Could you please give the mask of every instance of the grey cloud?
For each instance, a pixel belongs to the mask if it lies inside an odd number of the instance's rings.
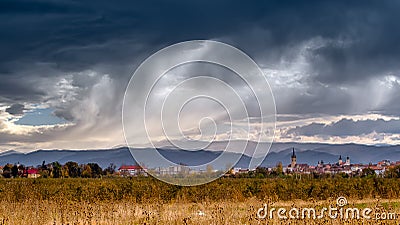
[[[0,75],[0,101],[4,103],[13,103],[21,101],[40,101],[45,94],[45,91],[41,90],[35,85],[38,82],[35,80],[29,80],[17,79],[12,76],[4,76]]]
[[[25,108],[23,104],[17,104],[19,103],[15,104],[14,104],[7,108],[6,109],[5,111],[12,115],[23,115],[24,111]]]
[[[348,136],[355,136],[373,133],[374,132],[379,133],[400,134],[400,120],[393,120],[386,121],[382,119],[374,120],[368,120],[356,121],[349,119],[343,119],[339,121],[331,124],[316,123],[312,123],[308,125],[304,126],[298,126],[287,131],[287,134],[301,135],[308,136],[339,136],[343,137]]]

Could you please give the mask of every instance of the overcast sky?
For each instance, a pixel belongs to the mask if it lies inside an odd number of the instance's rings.
[[[29,1],[5,0],[0,3],[0,150],[22,150],[66,148],[80,149],[107,148],[125,144],[122,130],[121,117],[122,102],[125,89],[132,74],[141,62],[157,51],[171,44],[196,39],[216,40],[235,46],[248,54],[262,69],[271,86],[275,99],[277,115],[277,127],[275,141],[381,144],[400,144],[400,1],[394,1],[295,1],[252,1],[246,4],[242,1],[96,1]]]

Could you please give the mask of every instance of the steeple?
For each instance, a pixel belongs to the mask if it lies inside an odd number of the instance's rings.
[[[345,165],[351,165],[350,161],[350,157],[348,155],[346,159]]]
[[[295,158],[297,158],[295,152],[293,147],[293,149],[291,159],[291,167],[292,169],[295,168],[295,167],[297,163],[297,159]]]
[[[341,165],[343,163],[341,154],[339,157],[338,164]]]

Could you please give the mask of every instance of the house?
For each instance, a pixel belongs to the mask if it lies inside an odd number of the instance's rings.
[[[381,167],[386,166],[390,166],[391,164],[389,160],[381,160],[383,161],[379,161],[377,164],[377,166]]]
[[[24,175],[28,178],[36,178],[40,177],[39,170],[35,168],[27,168],[26,170],[25,168]]]
[[[156,173],[159,175],[170,175],[183,174],[181,173],[185,174],[190,172],[190,170],[188,166],[181,164],[173,166],[172,166],[161,168],[163,167],[160,167],[156,169]]]
[[[122,165],[118,170],[121,175],[135,176],[142,175],[146,175],[148,170],[138,165]]]
[[[369,166],[368,168],[373,169],[377,176],[378,175],[383,175],[386,169],[387,168],[375,165],[371,165],[373,166]]]
[[[248,168],[244,168],[234,167],[233,169],[232,167],[231,173],[234,174],[248,173],[249,171],[249,169]]]

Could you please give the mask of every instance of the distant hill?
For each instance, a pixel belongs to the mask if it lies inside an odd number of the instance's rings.
[[[298,163],[306,163],[312,165],[316,165],[318,161],[322,160],[327,163],[331,162],[332,163],[336,162],[341,154],[344,159],[348,156],[350,157],[352,163],[362,163],[366,164],[371,163],[375,163],[384,159],[387,159],[391,161],[400,161],[400,146],[375,146],[355,144],[334,144],[312,143],[299,143],[291,142],[289,143],[273,143],[265,159],[262,164],[264,166],[275,166],[277,162],[281,162],[285,165],[290,163],[290,157],[293,146],[296,150],[297,158]],[[259,143],[261,149],[268,149],[270,143],[260,142],[260,143],[249,141],[247,147],[244,152],[247,155],[252,155],[253,153],[252,149]],[[217,141],[210,144],[207,149],[212,150],[219,150],[225,148],[228,142],[226,141]],[[233,151],[237,152],[241,152],[242,150],[234,146],[243,146],[238,142],[245,142],[240,140],[233,140]],[[159,143],[159,145],[164,145],[166,149],[171,147],[166,143]],[[262,155],[258,154],[253,157],[263,157]]]
[[[57,161],[63,164],[69,161],[74,161],[80,163],[85,163],[94,162],[98,163],[102,168],[107,167],[111,162],[118,166],[124,164],[133,164],[134,161],[132,156],[127,148],[117,148],[119,149],[99,150],[39,150],[27,153],[22,153],[16,152],[4,154],[0,154],[0,165],[3,165],[7,163],[16,163],[18,162],[25,165],[41,165],[44,160],[47,163]]]
[[[392,161],[400,161],[400,146],[374,146],[354,144],[324,144],[302,143],[274,143],[271,148],[271,151],[263,162],[262,166],[274,166],[279,161],[286,165],[290,163],[290,157],[293,146],[296,150],[297,160],[298,163],[306,163],[310,165],[316,165],[318,161],[322,160],[326,163],[333,163],[337,162],[340,155],[341,155],[344,161],[348,155],[350,157],[351,163],[364,163],[362,164],[374,163],[386,159]]]
[[[98,150],[39,150],[27,153],[23,153],[11,151],[0,153],[0,165],[3,165],[7,163],[17,163],[36,166],[41,165],[44,160],[47,163],[57,161],[62,164],[63,164],[69,161],[74,161],[80,164],[93,162],[99,164],[103,169],[112,163],[118,166],[123,165],[131,165],[136,163],[129,150],[126,146],[121,148]],[[167,159],[173,162],[193,166],[204,164],[217,158],[222,152],[202,150],[196,151],[188,151],[172,149],[158,149],[158,152]],[[156,151],[153,149],[132,149],[134,155],[139,156],[140,159],[145,159],[145,165],[150,168],[159,167],[167,167],[172,164],[161,160],[155,160],[150,153]],[[246,156],[242,156],[237,164],[239,167],[246,167],[249,163],[250,157]],[[233,153],[229,153],[230,156],[237,156],[234,158],[239,158],[241,154]],[[224,167],[230,163],[221,163]],[[137,163],[141,164],[144,162],[139,162]]]
[[[327,144],[299,143],[273,143],[269,153],[262,163],[262,166],[275,166],[277,162],[281,162],[285,165],[289,164],[291,152],[293,147],[296,149],[297,159],[297,163],[306,163],[312,165],[316,165],[318,161],[322,160],[327,163],[336,163],[340,154],[345,159],[348,155],[353,163],[375,163],[381,160],[386,159],[393,161],[400,161],[400,146],[372,146],[353,144],[341,144],[337,145]],[[125,164],[134,164],[135,162],[127,147],[119,147],[121,148],[97,150],[39,150],[27,153],[23,153],[15,151],[8,151],[0,153],[0,166],[9,163],[20,163],[26,165],[40,165],[44,161],[47,163],[57,161],[63,164],[69,161],[74,161],[80,163],[86,163],[93,162],[97,163],[104,168],[113,163],[118,166]],[[176,163],[181,163],[189,165],[198,165],[209,162],[216,158],[220,155],[221,151],[217,151],[217,146],[224,146],[224,142],[212,143],[208,150],[191,151],[181,150],[165,147],[157,151],[166,158]],[[152,158],[150,153],[154,149],[141,148],[131,150],[136,155],[145,160],[147,167],[159,167],[170,166],[163,161],[157,161]],[[243,155],[235,167],[247,167],[251,159],[249,155]],[[229,152],[227,155],[234,157],[240,156],[240,153]],[[267,142],[261,144],[268,146]],[[254,145],[257,143],[253,142],[250,144]]]

